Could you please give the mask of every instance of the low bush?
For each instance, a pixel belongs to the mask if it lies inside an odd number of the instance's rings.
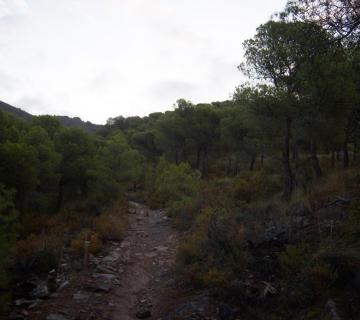
[[[261,178],[259,173],[249,172],[244,172],[235,178],[233,186],[234,190],[234,195],[233,193],[234,198],[238,200],[246,202],[244,203],[249,203],[255,199],[260,196],[261,190]]]
[[[163,161],[159,163],[158,170],[158,174],[155,183],[157,192],[161,199],[163,204],[170,207],[172,203],[183,200],[184,198],[193,196],[199,191],[200,181],[200,173],[191,169],[190,165],[186,163],[182,163],[178,165],[173,164],[169,164]]]
[[[183,241],[178,251],[177,262],[178,270],[185,281],[202,287],[217,286],[225,286],[239,272],[244,268],[244,252],[242,246],[243,241],[241,229],[235,224],[230,215],[211,208],[207,208],[202,210],[197,217],[193,227],[188,235]]]
[[[88,229],[83,229],[78,235],[75,239],[71,240],[71,243],[70,247],[74,253],[78,254],[82,254],[84,253],[85,245],[85,241],[89,241],[89,252],[93,254],[97,253],[101,250],[103,243],[101,239],[97,233]]]
[[[125,200],[119,200],[110,207],[106,209],[100,216],[94,219],[94,229],[100,237],[104,240],[117,240],[119,241],[123,239],[126,230],[127,224],[127,206]]]
[[[281,253],[279,259],[281,267],[284,271],[291,273],[296,273],[303,270],[307,266],[311,263],[313,251],[309,243],[304,242],[294,245],[288,245],[285,251]]]
[[[54,235],[41,234],[39,235],[31,234],[24,239],[17,241],[12,256],[12,264],[17,271],[17,274],[25,275],[34,272],[44,274],[57,267],[60,258],[63,245],[62,239]]]

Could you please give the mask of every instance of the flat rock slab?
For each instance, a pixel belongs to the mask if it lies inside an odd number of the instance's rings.
[[[51,314],[47,316],[46,319],[47,320],[71,320],[71,318],[65,316],[60,314]]]
[[[113,274],[102,274],[97,273],[93,274],[93,277],[97,279],[102,279],[110,281],[116,279],[116,276]]]
[[[73,299],[76,300],[87,300],[89,299],[89,295],[86,294],[81,292],[77,292],[79,293],[75,293],[73,296]]]

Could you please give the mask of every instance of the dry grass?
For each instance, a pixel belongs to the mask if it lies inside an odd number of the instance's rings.
[[[359,175],[359,168],[351,168],[351,169],[335,171],[323,177],[315,182],[308,190],[305,195],[306,199],[314,210],[321,208],[336,197],[348,197],[351,193],[359,191],[359,185],[357,180]]]
[[[114,240],[118,241],[122,240],[127,227],[127,205],[123,200],[119,200],[110,207],[103,212],[100,216],[94,219],[94,229],[99,235],[103,240]]]
[[[77,254],[82,254],[84,251],[85,245],[85,241],[89,241],[89,252],[93,254],[97,253],[101,250],[103,243],[98,234],[88,229],[83,229],[80,233],[76,238],[71,241],[71,245],[70,246],[73,251]]]

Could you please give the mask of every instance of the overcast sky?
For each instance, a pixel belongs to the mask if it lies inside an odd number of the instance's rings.
[[[97,123],[104,123],[109,117],[138,115],[143,116],[156,111],[170,110],[177,99],[184,98],[196,103],[227,100],[231,93],[244,79],[236,67],[243,59],[242,41],[253,36],[258,25],[267,21],[274,12],[282,10],[287,0],[0,0],[0,99],[34,114],[51,114],[75,116]]]

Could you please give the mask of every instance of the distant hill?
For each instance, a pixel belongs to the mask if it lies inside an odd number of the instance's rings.
[[[15,116],[24,120],[31,120],[31,119],[33,116],[19,108],[17,108],[8,104],[4,102],[0,101],[0,110],[10,113]]]
[[[88,121],[87,122],[83,121],[78,117],[70,118],[72,117],[64,116],[56,116],[56,117],[60,122],[63,125],[69,127],[80,127],[89,132],[95,132],[101,128],[102,128],[102,125],[100,125],[94,124]],[[0,101],[0,110],[3,111],[7,112],[17,117],[27,121],[32,120],[30,119],[34,116],[32,114],[28,113],[21,109],[10,105],[4,102]]]

